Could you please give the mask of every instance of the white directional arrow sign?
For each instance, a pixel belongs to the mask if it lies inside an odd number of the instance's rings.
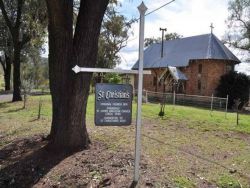
[[[138,71],[139,70],[129,70],[117,69],[113,69],[99,68],[79,67],[77,64],[76,66],[71,69],[76,73],[76,74],[80,72],[99,72],[110,73],[127,74],[139,74]],[[147,71],[143,71],[143,74],[151,74],[151,71],[149,70],[145,70]]]

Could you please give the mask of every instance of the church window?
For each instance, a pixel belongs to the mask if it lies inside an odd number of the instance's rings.
[[[199,64],[198,69],[198,73],[201,74],[202,72],[202,64]]]

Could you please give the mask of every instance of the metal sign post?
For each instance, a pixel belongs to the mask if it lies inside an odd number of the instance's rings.
[[[139,164],[140,160],[141,140],[141,115],[142,97],[143,77],[143,68],[144,48],[144,25],[145,13],[147,9],[143,2],[142,2],[138,9],[140,13],[140,21],[139,40],[139,66],[138,85],[138,96],[137,111],[136,128],[136,132],[135,151],[135,159],[134,178],[134,184],[138,184],[137,183],[139,179]]]

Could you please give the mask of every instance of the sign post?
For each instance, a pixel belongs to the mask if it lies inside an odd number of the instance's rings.
[[[143,68],[144,48],[144,25],[145,13],[147,9],[147,8],[143,2],[142,2],[138,8],[138,9],[140,13],[140,20],[139,39],[139,66],[138,85],[138,94],[137,111],[136,128],[136,132],[135,151],[135,161],[134,176],[133,183],[136,184],[138,183],[139,177],[139,164],[140,160],[141,142],[141,122],[142,124],[141,117],[142,97],[143,77]]]

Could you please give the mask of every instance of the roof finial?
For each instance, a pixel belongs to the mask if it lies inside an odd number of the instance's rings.
[[[211,30],[211,35],[213,33],[213,29],[214,29],[213,23],[212,22],[210,26]]]

